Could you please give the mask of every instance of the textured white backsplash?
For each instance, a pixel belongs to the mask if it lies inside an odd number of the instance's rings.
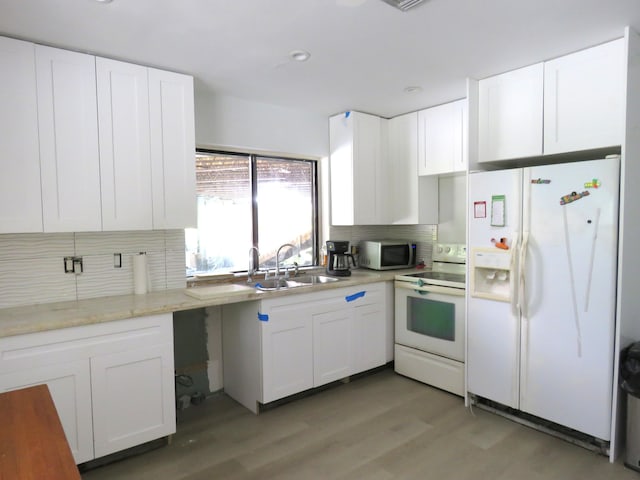
[[[104,232],[86,233],[39,234],[16,234],[0,235],[0,308],[133,293],[132,256],[144,251],[148,256],[152,291],[186,287],[184,230],[159,231]],[[83,273],[78,275],[64,273],[64,260],[65,256],[81,256],[83,261]],[[122,268],[114,268],[114,253],[122,254]]]

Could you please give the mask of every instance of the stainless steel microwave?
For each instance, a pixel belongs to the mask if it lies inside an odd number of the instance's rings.
[[[375,270],[386,270],[408,268],[415,266],[416,262],[416,244],[408,241],[388,240],[377,240],[375,241],[363,241],[359,243],[358,262],[359,266]]]

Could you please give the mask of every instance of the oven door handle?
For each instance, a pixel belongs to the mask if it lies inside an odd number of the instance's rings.
[[[395,280],[395,288],[414,290],[413,291],[421,295],[425,295],[429,293],[435,293],[465,297],[465,289],[447,287],[436,285],[427,284],[421,279],[414,282],[401,281]]]

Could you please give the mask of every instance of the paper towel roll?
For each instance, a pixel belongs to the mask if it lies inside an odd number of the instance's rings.
[[[142,252],[133,256],[133,269],[134,291],[135,294],[147,294],[149,285],[148,278],[148,266],[146,253]]]

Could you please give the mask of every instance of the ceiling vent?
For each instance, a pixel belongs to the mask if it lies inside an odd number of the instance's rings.
[[[427,1],[425,0],[382,0],[386,3],[404,12],[405,12]]]

